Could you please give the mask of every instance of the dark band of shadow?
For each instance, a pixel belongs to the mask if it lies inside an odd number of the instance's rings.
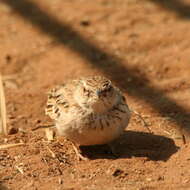
[[[158,3],[157,4],[165,9],[166,9],[173,12],[178,16],[185,19],[190,19],[190,5],[189,5],[185,3],[180,0],[148,0],[154,3]]]
[[[20,16],[24,19],[30,22],[35,26],[42,32],[51,37],[59,43],[66,46],[85,58],[88,62],[90,64],[97,68],[112,80],[116,82],[118,86],[128,91],[127,92],[131,95],[143,100],[154,108],[163,116],[171,117],[176,123],[181,131],[186,137],[189,136],[190,132],[189,123],[190,125],[190,111],[179,105],[175,101],[170,98],[166,96],[162,90],[151,86],[148,78],[144,75],[140,75],[135,68],[131,68],[123,65],[121,59],[115,56],[114,56],[100,48],[78,33],[70,26],[63,22],[58,21],[54,16],[49,14],[44,10],[38,7],[35,3],[30,0],[2,0],[2,2],[8,5]],[[128,78],[132,79],[131,82],[127,81],[127,77]]]

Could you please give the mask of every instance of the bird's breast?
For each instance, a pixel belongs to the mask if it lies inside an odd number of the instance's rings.
[[[96,113],[92,111],[87,111],[82,114],[81,113],[77,115],[77,114],[70,116],[69,122],[57,122],[57,128],[60,134],[80,145],[88,145],[105,144],[119,137],[123,132],[127,126],[130,118],[130,112],[127,105],[122,103],[114,107],[110,110],[103,114]]]

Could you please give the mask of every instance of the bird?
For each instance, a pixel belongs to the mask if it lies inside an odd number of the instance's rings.
[[[112,142],[120,136],[125,130],[129,122],[131,115],[131,113],[127,103],[125,97],[119,88],[114,85],[109,79],[103,76],[90,76],[71,80],[63,84],[57,86],[48,92],[48,97],[47,104],[45,109],[45,113],[55,122],[55,126],[57,130],[59,135],[63,136],[69,140],[73,143],[73,147],[76,153],[80,159],[85,160],[87,159],[79,152],[78,146],[82,146],[99,145],[108,144]]]

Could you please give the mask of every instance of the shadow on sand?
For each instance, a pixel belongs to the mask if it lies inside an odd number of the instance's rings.
[[[130,131],[126,131],[119,139],[114,142],[114,151],[115,149],[118,156],[116,157],[112,154],[108,146],[106,145],[101,145],[84,147],[80,147],[84,155],[91,159],[105,158],[108,159],[126,158],[137,157],[146,157],[150,160],[160,160],[165,161],[169,159],[171,155],[175,153],[179,148],[177,147],[172,139],[163,136],[155,135],[150,133],[138,132]]]
[[[181,0],[148,0],[154,3],[156,3],[160,6],[168,10],[173,12],[178,16],[185,19],[190,19],[190,4],[188,4]]]
[[[0,190],[9,190],[7,187],[0,183]]]

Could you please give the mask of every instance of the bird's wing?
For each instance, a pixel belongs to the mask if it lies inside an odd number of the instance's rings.
[[[63,114],[68,112],[69,111],[69,107],[76,101],[73,98],[73,93],[76,87],[77,83],[77,81],[70,81],[72,82],[58,86],[51,90],[48,94],[48,99],[45,111],[46,115],[49,115],[50,118],[56,120]]]

